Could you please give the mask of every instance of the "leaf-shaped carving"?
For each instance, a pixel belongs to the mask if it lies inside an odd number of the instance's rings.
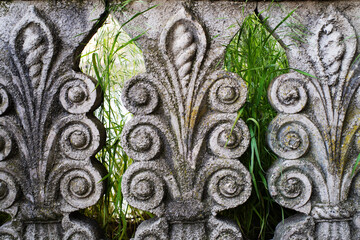
[[[339,77],[339,73],[343,57],[345,53],[345,49],[344,38],[343,34],[337,30],[332,22],[335,19],[329,19],[327,23],[323,27],[320,33],[318,42],[319,46],[319,52],[321,57],[320,60],[324,67],[326,76],[329,76],[328,81],[328,85],[334,85]]]
[[[183,92],[183,96],[186,96],[187,90],[191,76],[191,71],[193,66],[193,62],[196,56],[197,48],[197,44],[194,36],[192,32],[189,28],[186,23],[180,23],[173,27],[173,44],[171,47],[171,52],[175,67],[176,67],[178,75],[182,88]]]
[[[200,70],[200,67],[206,51],[206,37],[203,29],[199,23],[193,20],[193,18],[185,9],[181,9],[166,25],[162,33],[160,40],[160,46],[167,62],[171,63],[170,70],[173,82],[175,81],[179,81],[179,83],[173,83],[175,87],[179,86],[181,90],[180,94],[184,100],[187,98],[188,92],[193,90],[195,80]]]
[[[43,67],[43,61],[42,59],[44,55],[48,50],[48,49],[45,43],[44,35],[39,26],[34,24],[30,24],[32,25],[28,25],[23,34],[23,44],[22,49],[25,55],[25,64],[28,68],[29,74],[30,79],[31,77],[33,87],[38,87],[41,76],[41,71]]]
[[[11,57],[17,71],[12,71],[12,79],[13,83],[17,88],[19,92],[12,91],[10,95],[17,96],[13,100],[25,135],[27,135],[26,142],[27,147],[30,153],[24,160],[31,163],[34,169],[38,158],[42,156],[44,133],[44,127],[48,111],[43,109],[49,104],[47,100],[51,102],[53,99],[44,99],[43,94],[54,55],[54,38],[47,23],[34,6],[30,6],[28,11],[24,17],[16,24],[11,33],[9,42],[11,51]]]
[[[356,35],[354,29],[346,18],[336,9],[330,7],[328,11],[331,13],[327,16],[322,16],[316,25],[313,37],[310,39],[308,53],[315,63],[317,74],[324,84],[332,86],[338,83],[338,81],[343,82],[346,76],[356,50],[356,38],[348,38]]]
[[[12,46],[15,51],[15,55],[17,58],[17,66],[30,81],[32,87],[35,88],[44,88],[45,83],[54,53],[54,42],[51,31],[45,22],[40,16],[36,9],[32,5],[26,15],[17,25],[12,32],[11,41]]]

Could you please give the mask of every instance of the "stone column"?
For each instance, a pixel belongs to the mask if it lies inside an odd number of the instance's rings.
[[[122,179],[122,190],[125,198],[132,206],[154,213],[158,217],[140,224],[134,239],[172,239],[176,240],[185,239],[242,239],[240,229],[235,223],[216,217],[217,213],[240,205],[246,201],[251,193],[251,180],[249,172],[238,159],[249,146],[249,131],[244,121],[240,119],[234,124],[238,111],[244,104],[247,94],[246,83],[238,76],[223,70],[222,61],[225,48],[240,26],[243,18],[256,7],[253,3],[222,1],[177,1],[155,0],[157,1],[134,2],[128,6],[128,12],[118,16],[124,22],[137,12],[144,11],[155,5],[159,5],[131,21],[126,29],[133,37],[145,33],[138,41],[142,48],[146,63],[147,73],[136,76],[127,82],[122,92],[122,100],[127,109],[134,114],[134,118],[125,126],[122,135],[122,146],[134,162],[128,169]]]
[[[101,164],[93,157],[102,145],[105,135],[102,125],[91,113],[101,103],[101,93],[97,87],[95,80],[81,73],[78,67],[79,57],[84,46],[102,23],[104,8],[100,1],[12,1],[0,3],[0,210],[11,215],[11,221],[0,227],[0,239],[101,239],[98,229],[92,222],[77,214],[71,213],[95,204],[102,195],[105,183],[100,182],[105,172]]]
[[[301,74],[294,71],[274,79],[268,93],[270,103],[279,113],[270,125],[268,131],[268,144],[279,157],[268,173],[269,190],[276,202],[285,207],[301,212],[278,225],[274,239],[326,239],[347,240],[360,238],[360,177],[358,165],[358,158],[360,151],[360,104],[359,77],[360,71],[358,58],[359,54],[358,38],[360,26],[360,19],[358,15],[360,8],[360,1],[306,1],[302,2],[284,2],[271,8],[264,16],[270,16],[268,23],[272,30],[296,7],[295,13],[274,33],[286,49],[290,66],[309,74]],[[270,5],[260,4],[259,11],[265,10]]]

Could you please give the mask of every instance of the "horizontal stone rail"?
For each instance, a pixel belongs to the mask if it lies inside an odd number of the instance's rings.
[[[126,6],[126,11],[113,13],[122,23],[138,12],[144,12],[126,24],[126,31],[133,36],[146,32],[137,40],[143,50],[147,72],[134,77],[127,82],[122,91],[122,102],[134,116],[126,125],[122,134],[122,147],[134,161],[122,178],[122,192],[130,205],[151,212],[157,216],[140,224],[135,235],[135,240],[164,239],[243,239],[240,229],[235,223],[217,216],[219,212],[239,206],[250,197],[252,186],[249,172],[239,160],[249,145],[250,135],[245,122],[241,119],[232,127],[238,111],[247,99],[246,83],[235,74],[223,71],[221,64],[226,46],[237,31],[243,19],[255,11],[268,18],[268,27],[286,50],[290,67],[297,70],[274,79],[268,90],[269,101],[279,114],[269,125],[267,139],[270,147],[279,158],[268,172],[269,192],[276,202],[300,213],[282,221],[276,229],[274,239],[360,239],[360,203],[358,157],[360,150],[360,124],[358,40],[360,1],[283,1],[279,4],[270,2],[153,0],[155,1],[134,1]],[[95,80],[78,71],[79,55],[90,38],[103,23],[113,2],[64,0],[66,1],[0,1],[0,210],[11,215],[11,221],[0,227],[0,239],[105,239],[97,224],[75,212],[95,204],[103,194],[105,169],[94,157],[105,141],[104,127],[91,113],[101,104],[101,92]],[[295,14],[288,16],[296,8]]]

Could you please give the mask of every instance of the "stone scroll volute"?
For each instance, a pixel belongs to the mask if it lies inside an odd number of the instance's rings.
[[[86,43],[101,25],[105,9],[100,1],[77,2],[73,1],[12,1],[1,3],[0,8],[0,157],[0,211],[8,213],[12,218],[9,222],[0,227],[0,239],[102,239],[97,225],[87,219],[72,213],[95,204],[103,194],[104,185],[101,181],[105,172],[103,166],[93,157],[103,144],[105,133],[101,123],[93,117],[92,111],[98,107],[101,101],[101,93],[96,86],[96,81],[80,72],[78,68],[79,56]]]
[[[238,111],[246,101],[247,89],[245,82],[236,75],[222,70],[222,60],[225,47],[235,33],[246,14],[254,9],[254,4],[222,1],[217,2],[203,1],[186,2],[178,1],[154,1],[150,3],[132,3],[128,8],[128,12],[117,16],[124,22],[138,11],[143,11],[156,4],[158,5],[130,23],[127,30],[133,37],[146,31],[145,35],[138,40],[144,53],[147,73],[138,75],[126,82],[122,95],[122,100],[126,108],[134,114],[134,118],[126,124],[122,134],[122,144],[125,151],[135,161],[127,170],[122,179],[122,191],[126,199],[132,206],[154,213],[158,217],[144,222],[137,229],[134,239],[242,239],[241,231],[235,223],[221,219],[216,216],[221,211],[238,206],[245,202],[251,194],[251,179],[248,171],[239,160],[249,144],[249,131],[244,121],[240,119],[236,124],[229,141],[228,138]]]
[[[309,1],[305,3],[296,3],[286,2],[265,12],[263,16],[269,15],[268,25],[272,30],[289,13],[296,8],[295,14],[275,31],[275,35],[286,49],[290,66],[307,74],[301,74],[295,71],[274,79],[269,88],[268,95],[270,102],[279,114],[271,123],[268,130],[268,144],[279,158],[268,172],[269,191],[277,203],[300,213],[279,224],[275,233],[274,240],[297,239],[360,239],[359,169],[357,158],[360,152],[359,143],[359,117],[360,112],[359,97],[360,73],[358,57],[359,52],[358,35],[360,24],[357,14],[360,5],[357,1],[330,3]],[[270,5],[260,4],[259,11],[267,9]]]

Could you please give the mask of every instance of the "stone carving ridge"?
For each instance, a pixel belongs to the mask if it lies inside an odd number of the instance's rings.
[[[236,75],[211,68],[218,58],[210,55],[207,49],[209,44],[204,29],[186,7],[182,7],[167,23],[159,36],[159,58],[151,58],[152,63],[161,67],[151,69],[151,73],[141,74],[126,82],[122,95],[123,104],[136,116],[124,127],[122,134],[122,145],[124,150],[135,162],[127,170],[122,179],[122,191],[127,201],[133,206],[156,214],[157,218],[143,222],[136,232],[135,239],[184,239],[186,233],[191,233],[196,239],[242,239],[241,233],[236,224],[215,217],[218,212],[241,205],[251,196],[251,175],[238,159],[248,147],[250,136],[245,122],[240,119],[233,127],[238,111],[245,102],[247,93],[245,82]]]

